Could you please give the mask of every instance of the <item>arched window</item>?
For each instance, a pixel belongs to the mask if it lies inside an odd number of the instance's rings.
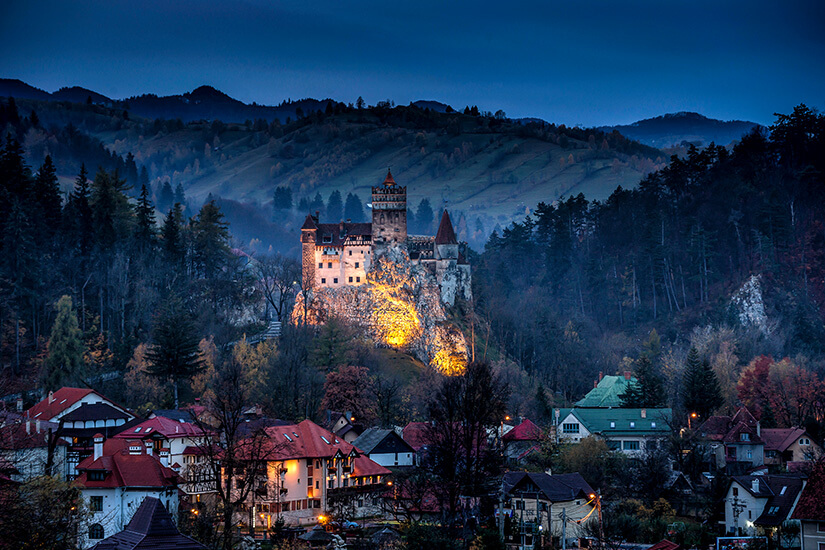
[[[99,524],[92,524],[89,529],[89,539],[104,539],[104,528]]]

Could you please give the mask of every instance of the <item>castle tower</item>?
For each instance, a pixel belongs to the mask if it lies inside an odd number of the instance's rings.
[[[406,200],[406,188],[396,184],[389,169],[386,179],[380,186],[372,187],[372,239],[375,257],[381,255],[393,244],[405,244],[407,239]]]
[[[317,219],[308,213],[306,220],[301,228],[302,258],[302,287],[306,291],[314,288],[316,279],[315,274],[315,252],[317,240]]]
[[[459,246],[448,212],[444,210],[435,239],[434,244],[435,248],[434,253],[436,260],[458,260],[459,250]]]

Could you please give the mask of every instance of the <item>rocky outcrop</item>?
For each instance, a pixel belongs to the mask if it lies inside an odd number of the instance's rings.
[[[737,291],[732,297],[731,304],[738,319],[742,326],[747,327],[755,328],[764,335],[768,335],[771,332],[765,308],[761,286],[761,276],[755,275],[751,275],[748,279]]]
[[[462,332],[447,321],[447,312],[441,298],[442,291],[434,275],[422,266],[412,263],[404,249],[394,246],[375,262],[367,275],[367,282],[363,285],[319,289],[299,294],[293,313],[293,322],[305,322],[309,324],[321,324],[331,317],[336,317],[359,329],[376,344],[405,350],[444,374],[455,374],[462,371],[467,362],[468,348]]]

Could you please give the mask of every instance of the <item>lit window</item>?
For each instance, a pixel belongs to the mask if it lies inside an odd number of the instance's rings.
[[[655,429],[656,427],[656,422],[654,421],[655,422],[651,422],[651,428]]]
[[[610,428],[615,428],[616,426],[616,425],[615,421],[611,421],[610,424]]]
[[[630,424],[630,428],[635,428],[635,421],[631,421]]]

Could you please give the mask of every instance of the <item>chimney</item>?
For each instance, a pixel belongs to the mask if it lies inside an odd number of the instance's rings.
[[[146,454],[150,456],[154,455],[153,454],[153,443],[151,440],[147,440],[145,444],[146,450]]]
[[[104,436],[100,433],[96,433],[93,438],[94,444],[94,449],[93,460],[97,460],[102,457],[103,449]]]
[[[31,422],[28,420],[27,419],[25,425],[26,429],[26,433],[29,434],[31,433]]]
[[[598,384],[598,381],[594,381],[594,386],[592,387],[597,388]]]
[[[170,466],[169,465],[169,450],[167,449],[161,449],[159,452],[160,460],[161,464],[166,467]]]
[[[603,378],[603,371],[600,371],[599,374],[598,381],[601,382]]]
[[[624,378],[629,381],[630,380],[632,375],[631,371],[624,371]]]
[[[646,415],[647,411],[646,408],[642,408],[641,411],[641,417],[642,419],[646,419]]]
[[[321,211],[317,210],[315,212],[315,220],[317,221],[319,220],[320,212]]]
[[[761,439],[761,426],[759,421],[757,421],[756,426],[756,431],[757,437],[760,437]]]
[[[41,426],[41,422],[39,419],[35,421],[35,431],[36,433],[40,433]]]
[[[23,410],[23,401],[22,397],[21,397],[17,399],[16,404],[16,408],[17,412],[22,412]]]
[[[759,480],[757,479],[753,479],[752,482],[752,492],[754,493],[758,493],[759,491]]]
[[[54,402],[54,395],[53,391],[50,391],[48,395],[48,403],[51,404]]]

